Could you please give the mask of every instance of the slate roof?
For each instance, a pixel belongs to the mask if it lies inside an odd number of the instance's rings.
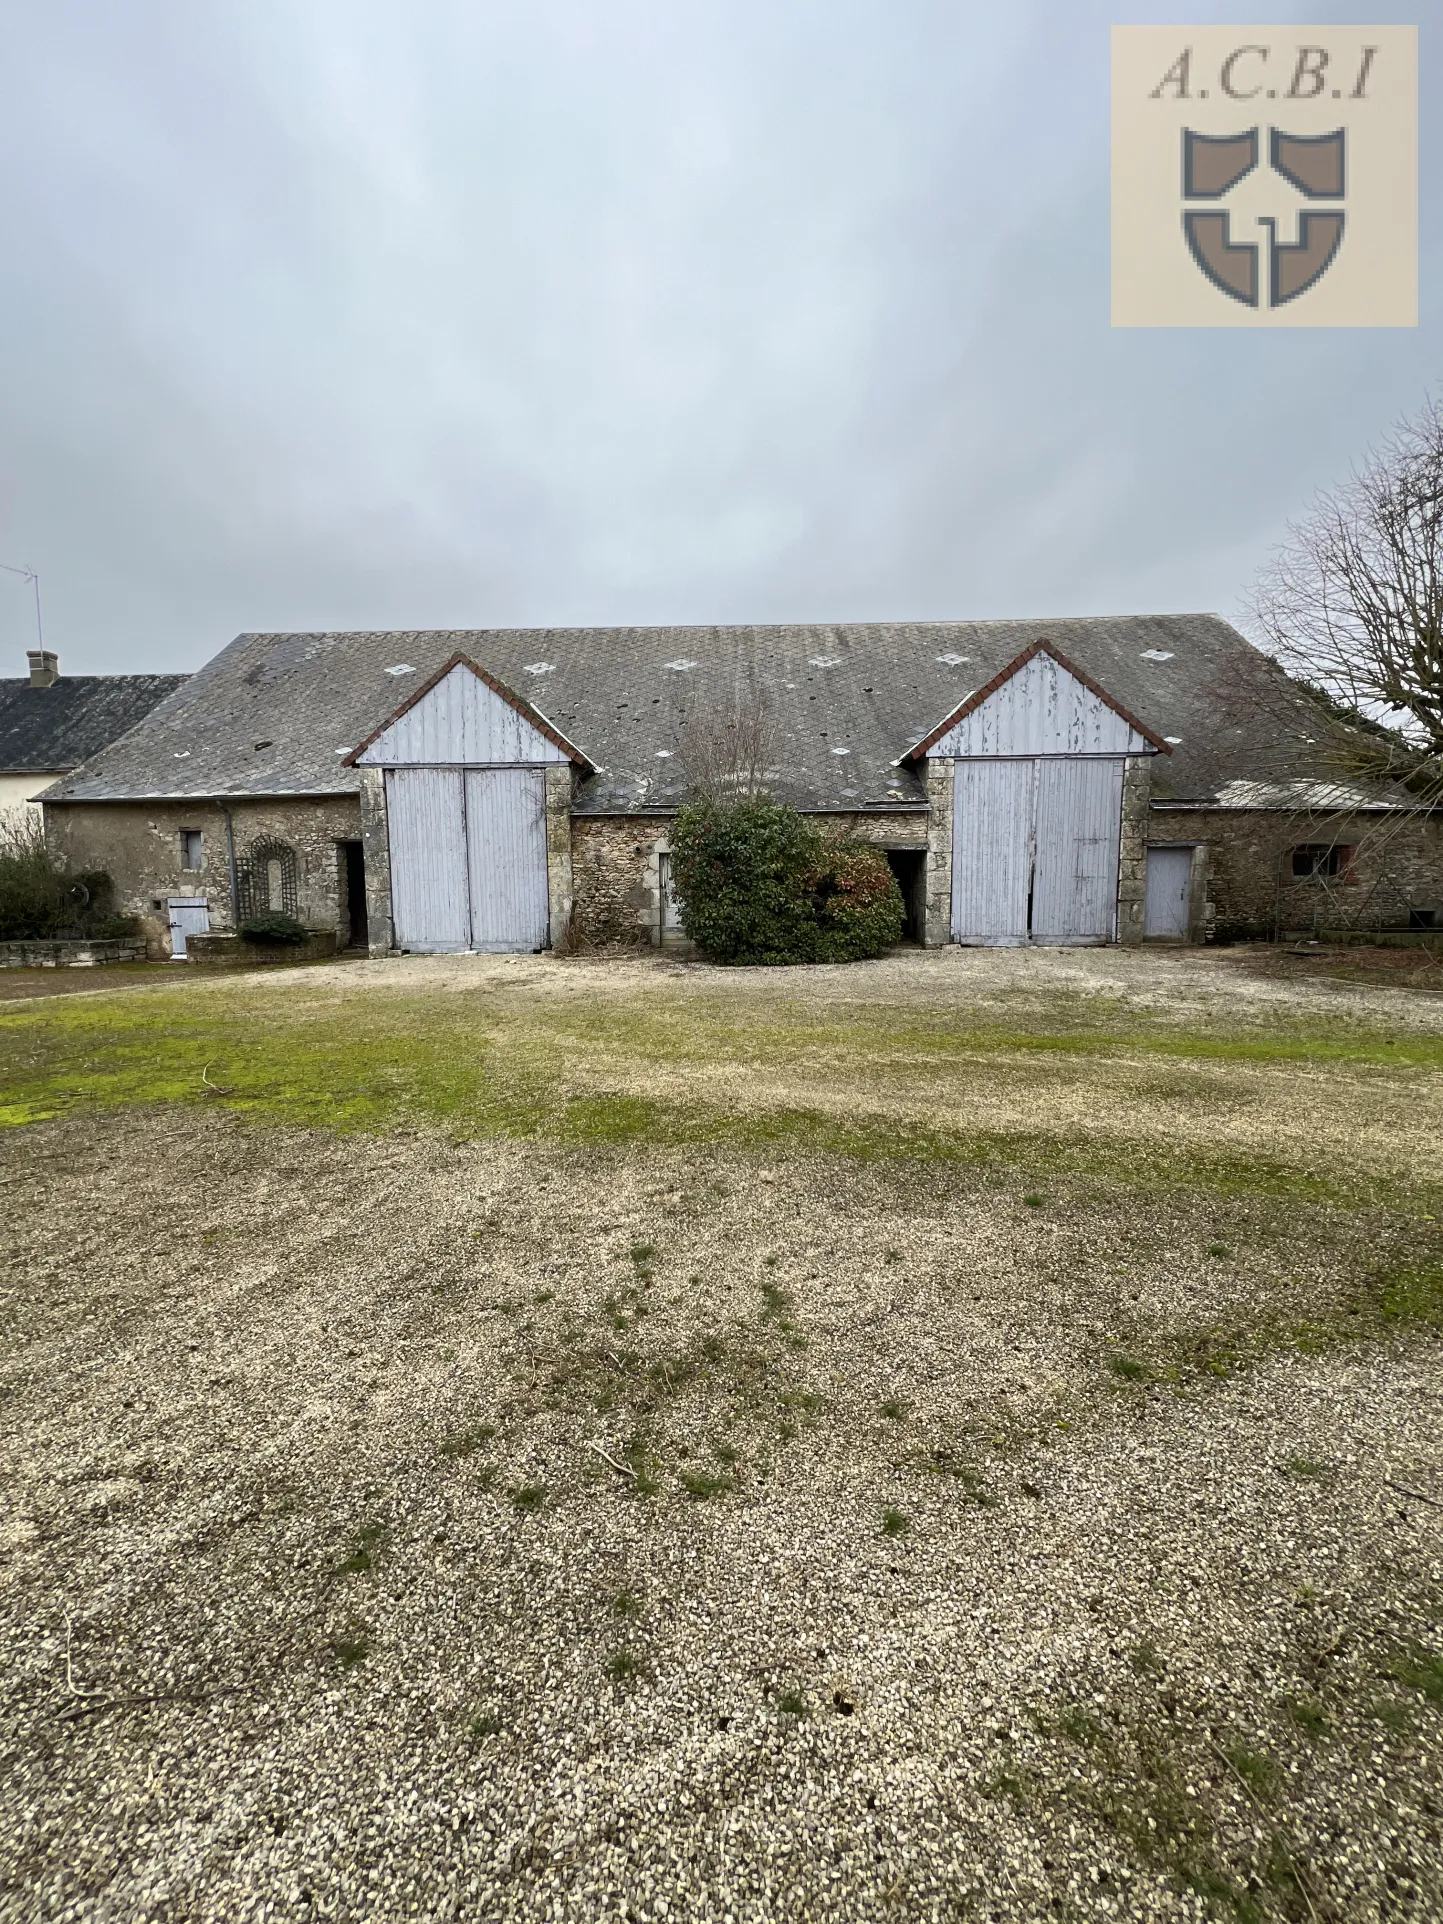
[[[126,733],[189,678],[181,675],[143,675],[135,676],[63,676],[49,687],[33,687],[27,679],[0,678],[0,774],[39,774],[72,770]]]
[[[674,807],[686,786],[687,733],[733,710],[753,680],[768,693],[775,731],[778,794],[811,808],[918,805],[925,797],[918,771],[895,764],[963,700],[1034,643],[1046,639],[1174,749],[1153,759],[1154,791],[1164,796],[1210,798],[1230,779],[1283,781],[1309,772],[1315,741],[1332,725],[1269,661],[1218,615],[1183,615],[1024,621],[240,635],[132,732],[58,785],[46,799],[64,801],[337,794],[356,790],[359,777],[343,760],[454,654],[466,654],[531,704],[597,765],[576,798],[581,813]]]

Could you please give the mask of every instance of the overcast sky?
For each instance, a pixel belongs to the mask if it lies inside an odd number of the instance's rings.
[[[1257,562],[1307,498],[1443,378],[1433,117],[1443,8],[1420,4],[1423,121],[1422,303],[1417,331],[1116,330],[1108,322],[1108,30],[1115,8],[1069,0],[204,0],[5,0],[0,106],[0,560],[41,570],[47,639],[71,671],[194,668],[242,629],[942,618],[1239,608]],[[0,673],[22,673],[34,617],[23,582],[0,574]],[[1268,3],[1269,20],[1394,20],[1396,6]],[[1132,21],[1233,19],[1236,7],[1122,8]]]

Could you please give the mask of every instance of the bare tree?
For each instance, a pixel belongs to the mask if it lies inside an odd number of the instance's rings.
[[[695,708],[685,719],[681,766],[689,789],[698,796],[718,800],[765,794],[777,770],[777,729],[770,699],[753,666],[737,685],[729,702],[717,707]]]
[[[1319,495],[1306,518],[1289,526],[1289,536],[1260,575],[1252,611],[1282,666],[1321,694],[1345,726],[1329,746],[1337,772],[1401,782],[1427,802],[1443,799],[1443,408],[1430,398],[1416,419],[1404,422],[1336,489]]]

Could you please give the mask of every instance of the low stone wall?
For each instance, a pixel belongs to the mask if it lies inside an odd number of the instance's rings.
[[[133,938],[98,940],[29,940],[0,942],[0,968],[15,969],[19,968],[96,967],[111,964],[146,960],[146,941],[140,936]]]
[[[246,968],[260,966],[284,966],[333,958],[337,952],[337,936],[335,930],[311,930],[300,944],[265,944],[252,942],[225,933],[193,934],[187,937],[187,959],[199,965],[214,968]]]

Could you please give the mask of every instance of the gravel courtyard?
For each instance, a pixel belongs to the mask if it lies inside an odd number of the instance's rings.
[[[0,1009],[0,1173],[5,1228],[0,1577],[0,1916],[17,1919],[1414,1919],[1443,1911],[1443,997],[1256,972],[1237,953],[943,952],[842,969],[728,972],[655,960],[417,958],[22,999]]]

